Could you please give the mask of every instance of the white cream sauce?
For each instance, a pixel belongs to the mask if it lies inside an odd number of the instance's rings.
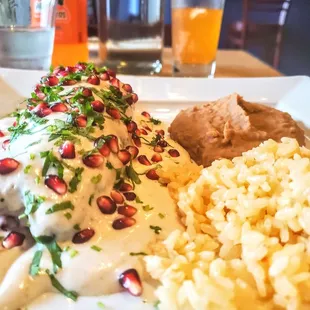
[[[49,124],[37,126],[37,133],[18,138],[7,151],[0,151],[0,158],[12,157],[20,162],[19,168],[11,174],[0,176],[0,198],[4,198],[4,202],[0,202],[0,213],[22,214],[24,210],[23,201],[24,194],[28,189],[35,195],[45,196],[46,200],[40,206],[37,211],[29,216],[30,229],[33,236],[56,234],[58,244],[63,249],[69,246],[70,250],[62,252],[61,258],[63,266],[57,273],[57,279],[66,289],[78,292],[79,296],[77,303],[67,299],[55,290],[44,270],[53,269],[50,254],[40,244],[24,252],[22,247],[9,250],[0,250],[0,309],[7,310],[25,307],[29,309],[100,309],[97,303],[102,302],[109,309],[152,309],[154,301],[152,290],[153,284],[144,269],[142,256],[131,256],[130,252],[148,252],[148,245],[158,238],[163,238],[176,228],[182,229],[176,213],[176,207],[166,188],[155,181],[150,180],[144,175],[140,176],[142,183],[136,186],[135,192],[143,203],[128,201],[128,204],[136,207],[138,211],[134,217],[137,221],[134,226],[121,230],[114,230],[111,225],[114,219],[120,217],[117,212],[111,215],[102,214],[96,204],[96,197],[103,195],[109,195],[114,183],[116,172],[105,167],[105,162],[100,168],[94,169],[86,167],[81,160],[81,156],[65,161],[75,168],[84,166],[81,182],[78,186],[78,191],[60,196],[45,186],[41,173],[44,160],[38,153],[54,148],[54,154],[58,156],[58,147],[53,145],[55,141],[48,142],[49,133],[41,129]],[[123,291],[118,282],[119,274],[130,268],[136,268],[144,284],[144,295],[140,298],[131,296]],[[132,143],[125,126],[121,121],[113,120],[105,113],[105,122],[103,132],[96,128],[95,136],[114,134],[119,138],[120,149]],[[71,240],[75,231],[72,227],[78,223],[82,229],[89,227],[95,230],[95,235],[85,244],[73,244]],[[190,162],[188,154],[178,145],[169,139],[165,140],[181,153],[181,157],[171,158],[166,151],[161,154],[163,158],[162,166]],[[68,220],[64,215],[68,210],[45,214],[46,210],[55,204],[69,199],[76,208],[71,212],[72,218]],[[42,273],[32,278],[29,274],[29,266],[38,247],[45,250],[40,265]],[[81,137],[81,145],[76,144],[76,154],[80,149],[89,150],[93,149],[93,143],[85,138]],[[138,155],[147,155],[149,161],[154,153],[153,148],[143,143]],[[12,118],[0,119],[0,130],[8,134],[6,130],[14,122]],[[65,113],[53,113],[46,117],[52,124],[53,119],[66,120]],[[147,123],[154,131],[143,137],[150,141],[155,134],[154,130],[164,127]],[[143,166],[135,159],[133,164],[136,171],[140,172],[151,167]],[[118,158],[112,153],[108,159],[115,167],[121,166]],[[96,186],[89,180],[100,173],[103,177]],[[72,177],[72,172],[65,168],[64,179],[67,184]],[[159,235],[155,234],[150,225],[162,227]],[[140,116],[135,119],[139,127],[146,119]],[[33,165],[27,175],[23,171],[27,165]],[[89,196],[95,194],[92,205],[88,204]],[[149,205],[153,210],[143,211],[143,205]],[[103,250],[98,252],[90,248],[95,245]],[[35,160],[30,160],[30,154],[36,154]],[[35,178],[41,177],[40,183],[36,185]],[[87,87],[94,86],[87,83],[78,83]],[[0,146],[8,136],[0,138]],[[42,142],[31,146],[28,145],[38,140]],[[98,88],[106,87],[105,81]],[[72,258],[72,251],[78,251]],[[160,213],[166,215],[162,219]]]

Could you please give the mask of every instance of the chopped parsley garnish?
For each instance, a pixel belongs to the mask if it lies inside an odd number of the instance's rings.
[[[36,156],[35,154],[30,154],[29,158],[31,159],[29,160],[34,160]]]
[[[138,196],[136,196],[135,202],[141,204],[143,204],[143,200],[142,202]]]
[[[76,168],[74,171],[74,175],[72,179],[70,180],[69,185],[69,192],[72,193],[76,191],[77,189],[77,187],[80,182],[82,178],[82,174],[84,170],[84,168]]]
[[[32,165],[27,165],[24,169],[24,173],[27,174],[28,174],[30,170],[32,167]]]
[[[94,194],[90,195],[90,196],[88,200],[88,203],[91,207],[92,201],[94,198]]]
[[[99,301],[97,304],[98,307],[102,309],[105,309],[105,305],[101,302]]]
[[[130,256],[146,256],[147,254],[148,253],[142,252],[130,252]]]
[[[74,249],[70,249],[70,257],[73,258],[77,255],[78,255],[79,252],[78,251]]]
[[[40,155],[41,158],[45,158],[45,159],[42,171],[42,176],[46,176],[48,171],[50,167],[54,167],[57,169],[58,175],[60,178],[64,178],[63,177],[64,168],[60,160],[54,155],[52,151],[47,151],[45,152],[41,152]]]
[[[131,161],[129,166],[126,166],[125,169],[127,177],[130,179],[133,185],[137,184],[141,184],[141,181],[138,174],[137,173],[134,169],[132,163],[132,161]]]
[[[152,117],[150,119],[150,123],[151,121],[154,125],[158,125],[162,123],[161,121]]]
[[[68,212],[64,214],[64,215],[69,221],[72,217],[71,213]]]
[[[99,247],[95,245],[91,246],[91,249],[98,252],[102,251],[102,248]]]
[[[37,196],[33,195],[29,190],[25,192],[24,197],[25,210],[23,215],[19,216],[22,217],[27,216],[36,212],[40,205],[44,202],[46,198],[42,196]]]
[[[41,180],[42,179],[38,176],[36,176],[35,181],[36,184],[39,184]]]
[[[61,293],[67,297],[73,300],[73,301],[77,301],[78,296],[77,292],[73,291],[70,291],[64,288],[61,284],[57,279],[54,274],[50,273],[49,269],[48,271],[47,269],[46,272],[49,277],[54,288],[58,290]]]
[[[161,227],[157,226],[150,225],[150,227],[149,225],[150,229],[154,230],[155,234],[160,234],[160,233],[162,229]]]
[[[36,141],[35,141],[31,143],[25,147],[26,149],[32,146],[40,143],[42,141],[40,140]],[[32,158],[31,159],[32,155],[35,157],[35,155],[33,154],[31,154],[30,155],[30,159],[32,160],[35,158]]]
[[[158,299],[154,304],[154,310],[158,310],[159,308],[158,307],[160,303],[160,302]]]
[[[154,209],[154,207],[150,207],[150,205],[143,205],[142,207],[144,211],[150,211]]]
[[[44,213],[48,214],[52,214],[52,213],[68,209],[74,210],[74,205],[70,202],[72,201],[66,201],[59,203],[55,204]]]
[[[79,224],[75,224],[73,227],[75,230],[80,231],[81,229]]]
[[[161,219],[165,218],[165,215],[161,213],[158,213],[158,215]]]
[[[98,176],[94,176],[91,178],[91,182],[94,184],[97,184],[101,181],[102,177],[102,175],[100,174],[96,175]]]
[[[107,161],[106,166],[108,169],[112,170],[114,168],[112,164],[110,163],[112,162]]]
[[[42,256],[43,253],[42,250],[37,250],[34,255],[32,262],[29,269],[29,274],[32,276],[34,276],[38,274],[40,269],[40,263]]]

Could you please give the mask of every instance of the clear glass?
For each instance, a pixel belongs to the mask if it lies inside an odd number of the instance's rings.
[[[97,8],[99,24],[99,37],[100,41],[99,52],[100,58],[103,63],[111,68],[115,69],[119,72],[125,74],[149,74],[160,73],[162,66],[161,61],[161,57],[163,45],[163,0],[97,0]]]
[[[57,0],[0,0],[0,67],[27,69],[47,70],[51,64],[51,59],[53,48],[55,28],[55,20],[56,4]]]
[[[225,0],[172,0],[172,39],[173,61],[173,75],[179,76],[214,77],[216,66],[216,55],[220,33]]]

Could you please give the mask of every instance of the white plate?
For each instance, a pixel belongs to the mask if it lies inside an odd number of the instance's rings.
[[[290,113],[294,119],[298,121],[305,130],[308,137],[310,136],[310,78],[302,76],[274,78],[234,79],[219,79],[171,78],[120,76],[119,77],[122,82],[131,84],[136,93],[139,95],[140,100],[136,109],[140,111],[147,110],[155,117],[170,122],[180,109],[210,100],[214,100],[220,97],[236,92],[243,96],[247,100],[273,106],[280,110]],[[28,97],[34,86],[44,74],[44,72],[38,71],[30,71],[7,69],[0,69],[0,116],[6,115],[16,109],[17,104],[21,102],[23,98]],[[81,309],[98,309],[95,301],[85,297],[81,299],[78,307],[73,303],[68,301],[66,308],[74,310]],[[48,294],[41,297],[40,303],[28,309],[38,309],[42,310],[42,302],[47,301],[54,297]],[[140,308],[134,301],[132,305],[128,305],[127,309],[142,309],[149,308],[144,305]],[[58,305],[60,296],[55,299],[55,305]],[[118,309],[113,306],[111,309]],[[63,302],[61,308],[64,309]],[[119,299],[123,298],[120,294]]]

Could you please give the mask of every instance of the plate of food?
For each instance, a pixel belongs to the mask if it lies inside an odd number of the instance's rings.
[[[310,79],[306,77],[251,79],[191,79],[118,76],[108,68],[96,68],[93,64],[79,63],[74,66],[55,68],[47,72],[0,69],[0,97],[2,118],[0,122],[0,239],[0,309],[135,309],[196,309],[303,309],[310,308],[310,152],[307,148],[310,124],[309,118]]]

